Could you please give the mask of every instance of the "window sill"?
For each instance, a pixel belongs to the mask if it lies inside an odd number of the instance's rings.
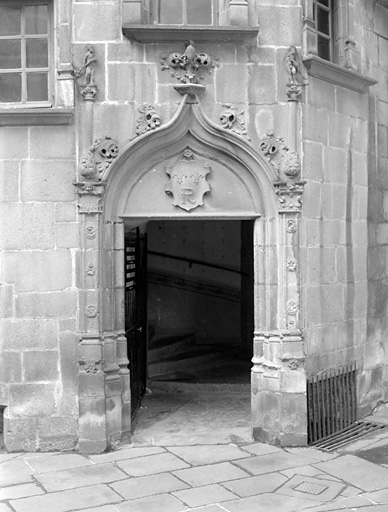
[[[18,109],[0,109],[0,126],[24,126],[41,125],[39,126],[48,125],[68,125],[72,123],[74,115],[74,110],[70,109],[52,109],[44,108]]]
[[[345,68],[341,66],[325,60],[315,55],[309,55],[303,58],[304,65],[306,66],[308,74],[313,77],[347,88],[360,93],[365,93],[369,87],[375,85],[377,81],[353,70]]]
[[[248,28],[233,26],[189,26],[162,25],[142,25],[124,24],[122,28],[123,34],[130,40],[143,43],[184,42],[188,40],[192,40],[196,43],[204,42],[213,43],[219,43],[223,42],[238,43],[245,42],[250,39],[256,38],[258,33],[258,28],[246,27]]]

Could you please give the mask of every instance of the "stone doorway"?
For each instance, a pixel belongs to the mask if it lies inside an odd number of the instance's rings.
[[[250,381],[251,359],[253,355],[253,220],[212,220],[206,219],[182,220],[153,220],[142,226],[148,241],[147,262],[148,320],[147,339],[143,341],[148,344],[148,371],[147,388],[153,395],[145,397],[140,415],[140,424],[146,423],[150,427],[147,417],[151,415],[154,425],[162,408],[164,423],[166,411],[170,411],[170,421],[174,422],[174,410],[181,407],[183,401],[189,416],[195,411],[200,423],[195,428],[202,430],[201,422],[205,414],[212,425],[227,413],[226,409],[230,408],[230,394],[239,394],[242,407],[238,408],[243,416],[240,421],[237,410],[233,405],[235,413],[230,419],[233,424],[250,423]],[[128,347],[128,355],[132,371],[136,371],[140,363],[131,359],[132,348]],[[217,403],[217,413],[214,407],[208,404],[212,402],[211,395]],[[135,418],[132,430],[136,432],[139,418]],[[180,432],[186,428],[180,425]]]

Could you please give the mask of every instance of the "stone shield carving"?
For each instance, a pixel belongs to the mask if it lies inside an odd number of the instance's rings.
[[[170,176],[170,180],[165,187],[165,192],[173,197],[173,205],[188,211],[204,204],[204,195],[210,192],[210,185],[207,181],[207,176],[211,170],[209,164],[203,164],[198,161],[190,149],[186,149],[181,158],[177,163],[166,166],[166,173]]]

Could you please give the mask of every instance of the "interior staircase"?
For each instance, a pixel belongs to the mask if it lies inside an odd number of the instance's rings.
[[[185,389],[193,385],[198,389],[198,385],[228,385],[249,386],[251,365],[249,354],[236,344],[221,345],[220,343],[211,343],[211,339],[204,343],[197,343],[195,331],[168,331],[160,332],[149,341],[148,360],[148,374],[150,386],[157,384],[158,388],[163,387],[171,389],[181,389],[183,384]]]

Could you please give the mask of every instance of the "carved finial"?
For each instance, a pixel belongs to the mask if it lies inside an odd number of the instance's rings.
[[[118,144],[115,140],[108,136],[104,136],[106,137],[97,139],[86,155],[83,155],[80,164],[80,174],[84,179],[97,181],[101,179],[101,176],[109,167],[118,154]]]
[[[140,135],[150,130],[154,130],[161,125],[161,120],[160,115],[156,112],[156,108],[152,105],[146,104],[138,108],[139,115],[137,119],[136,135]]]
[[[212,69],[217,65],[218,57],[209,55],[205,53],[201,53],[197,54],[194,45],[194,41],[189,41],[186,45],[186,50],[182,54],[175,52],[168,55],[163,55],[161,59],[162,70],[170,68],[171,76],[175,77],[183,83],[188,84],[199,84],[199,79],[203,79],[205,72],[210,73]]]

